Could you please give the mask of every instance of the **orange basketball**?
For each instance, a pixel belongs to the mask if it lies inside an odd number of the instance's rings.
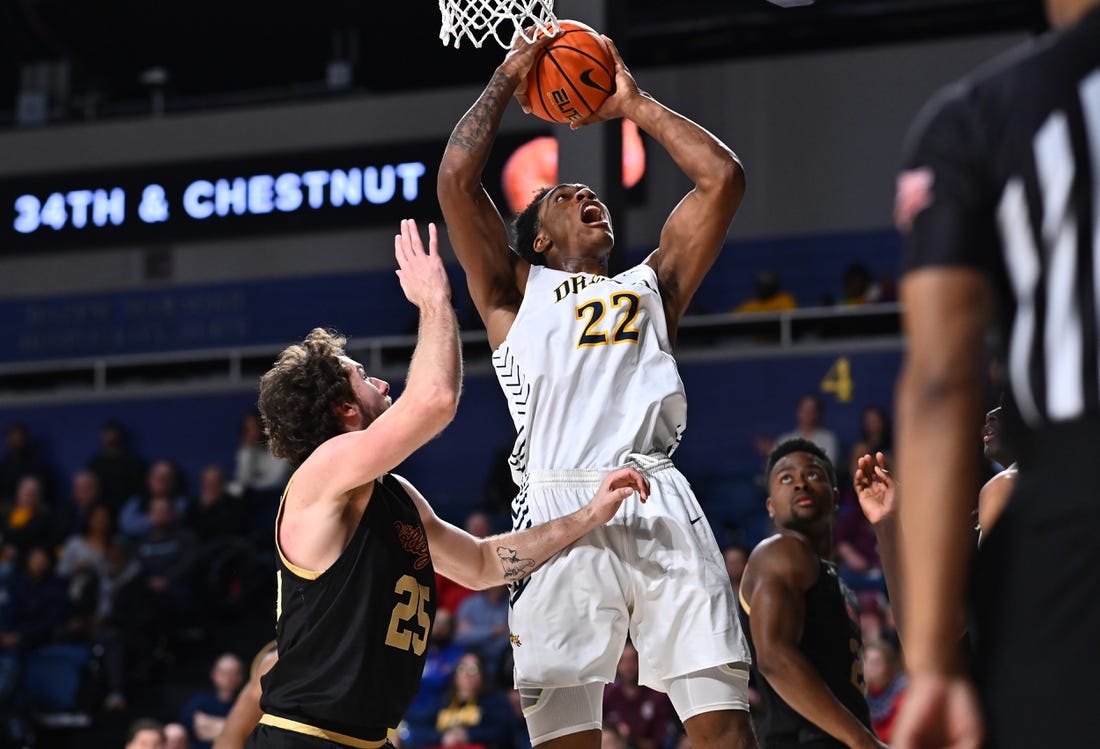
[[[527,92],[534,115],[551,122],[566,123],[586,118],[595,111],[614,90],[615,65],[610,49],[597,31],[582,23],[569,20],[559,20],[563,32],[537,56],[527,76]]]

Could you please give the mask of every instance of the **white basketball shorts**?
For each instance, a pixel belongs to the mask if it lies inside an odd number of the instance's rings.
[[[611,522],[592,531],[556,555],[526,579],[513,586],[510,625],[517,687],[560,687],[614,680],[618,661],[628,634],[639,653],[639,683],[666,692],[666,680],[722,664],[749,664],[751,655],[737,620],[734,595],[716,540],[687,480],[668,459],[649,460],[643,470],[650,482],[650,497],[644,505],[636,495],[627,499]],[[513,506],[516,526],[537,525],[578,510],[591,500],[608,470],[531,472]]]

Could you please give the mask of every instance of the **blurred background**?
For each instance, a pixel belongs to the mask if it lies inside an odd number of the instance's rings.
[[[183,723],[194,735],[192,697],[236,691],[219,656],[233,654],[245,669],[273,630],[272,526],[287,467],[270,459],[253,419],[257,381],[283,347],[321,324],[350,335],[349,352],[400,394],[417,320],[393,278],[392,236],[401,217],[439,221],[434,174],[449,132],[505,55],[496,44],[442,46],[437,2],[310,2],[72,3],[65,0],[7,0],[0,5],[0,409],[0,529],[5,544],[0,569],[0,746],[120,746],[136,717]],[[791,430],[831,434],[843,485],[855,450],[888,445],[892,393],[902,351],[895,292],[902,246],[892,226],[893,183],[909,125],[936,89],[1046,29],[1039,0],[823,0],[791,8],[763,0],[558,0],[557,16],[585,21],[612,36],[642,88],[723,138],[745,162],[749,190],[723,250],[684,323],[677,353],[692,408],[677,462],[694,485],[723,548],[748,549],[769,532],[760,477],[766,446]],[[574,133],[510,109],[485,180],[503,209],[516,176],[583,181],[595,187],[616,215],[616,266],[637,262],[652,249],[668,211],[690,186],[656,144],[614,122]],[[515,437],[461,273],[445,246],[463,332],[467,379],[456,422],[401,468],[447,520],[495,532],[508,528],[512,486],[503,457]],[[849,571],[890,631],[873,548],[858,522],[849,522]],[[518,721],[488,749],[521,749],[523,725]],[[657,743],[670,749],[680,739],[674,720]],[[149,511],[155,497],[170,499],[167,520]],[[149,578],[172,579],[171,594],[150,590]],[[406,745],[430,745],[412,732]],[[90,520],[99,504],[109,518]]]

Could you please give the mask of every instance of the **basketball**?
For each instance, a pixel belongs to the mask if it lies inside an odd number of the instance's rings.
[[[567,123],[585,118],[595,111],[614,90],[615,64],[608,45],[594,29],[582,23],[569,20],[559,20],[563,32],[536,57],[527,76],[527,93],[534,114],[548,122]]]

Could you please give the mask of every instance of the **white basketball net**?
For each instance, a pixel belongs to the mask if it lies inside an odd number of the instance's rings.
[[[473,46],[480,48],[485,40],[491,35],[503,49],[510,49],[516,36],[522,36],[528,41],[535,41],[540,32],[547,34],[555,33],[559,30],[557,20],[553,12],[553,0],[438,0],[442,19],[440,38],[445,47],[452,43],[457,49],[463,37],[469,39]]]

